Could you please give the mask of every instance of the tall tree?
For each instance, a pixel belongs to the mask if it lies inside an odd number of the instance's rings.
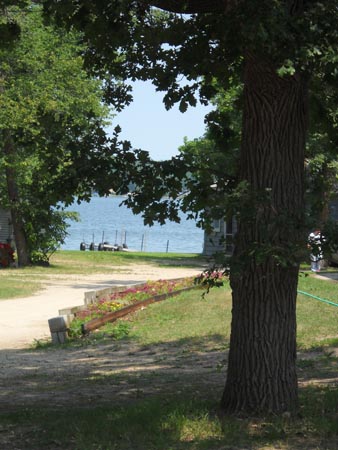
[[[233,294],[233,313],[228,373],[221,405],[223,412],[275,412],[292,411],[297,408],[296,343],[296,299],[298,275],[298,256],[305,240],[304,227],[304,160],[308,121],[308,87],[312,77],[321,72],[323,83],[336,83],[337,27],[338,8],[335,1],[297,0],[247,0],[164,0],[77,2],[46,0],[46,13],[56,11],[59,22],[80,28],[89,44],[87,55],[88,66],[99,76],[109,73],[118,73],[125,78],[152,79],[158,90],[166,91],[164,101],[167,108],[178,102],[182,112],[197,102],[195,92],[199,89],[200,101],[205,102],[214,94],[213,83],[214,77],[226,90],[233,73],[243,80],[243,116],[237,180],[241,188],[241,203],[238,210],[239,224],[230,277]],[[156,217],[156,213],[172,215],[171,206],[154,203],[147,211]],[[151,184],[164,191],[159,172],[153,169]],[[175,169],[174,162],[166,164],[162,172]],[[113,92],[114,86],[108,82],[106,99]],[[183,86],[178,81],[183,74],[189,82]],[[150,166],[141,155],[148,171]]]
[[[75,196],[87,200],[96,186],[102,184],[102,171],[111,167],[113,160],[104,130],[109,116],[109,109],[102,104],[101,83],[88,75],[83,68],[82,47],[79,42],[78,33],[67,33],[52,26],[44,26],[40,7],[32,4],[29,9],[23,10],[16,8],[10,10],[11,15],[20,28],[20,34],[11,45],[1,48],[0,81],[0,143],[1,147],[0,160],[4,170],[1,176],[3,183],[0,187],[1,203],[10,209],[11,213],[19,264],[26,265],[34,258],[46,258],[54,235],[54,245],[59,245],[58,239],[64,238],[64,220],[60,220],[60,202],[71,203]]]

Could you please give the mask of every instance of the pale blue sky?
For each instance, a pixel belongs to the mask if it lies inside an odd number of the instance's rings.
[[[167,112],[162,101],[163,93],[156,92],[154,86],[149,82],[135,82],[133,92],[134,100],[132,104],[116,115],[113,121],[113,126],[119,124],[122,128],[122,132],[119,138],[131,141],[133,148],[140,148],[148,151],[153,159],[158,160],[162,160],[170,158],[178,153],[178,147],[183,144],[184,136],[190,140],[202,136],[205,131],[204,116],[212,107],[205,107],[199,104],[194,108],[189,108],[183,115],[176,106]]]

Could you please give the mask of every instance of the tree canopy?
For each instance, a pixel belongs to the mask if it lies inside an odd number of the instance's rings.
[[[130,79],[152,80],[158,90],[164,92],[164,102],[166,109],[178,102],[181,112],[196,105],[198,101],[205,103],[216,96],[220,85],[225,92],[243,81],[243,66],[250,55],[258,55],[263,60],[271,61],[276,72],[285,79],[296,74],[306,78],[311,94],[311,105],[317,102],[317,106],[310,111],[326,111],[325,116],[311,121],[318,124],[331,123],[331,139],[335,134],[336,118],[335,113],[337,78],[336,60],[337,32],[334,25],[337,14],[335,2],[330,0],[324,7],[320,2],[278,1],[274,2],[201,1],[160,1],[94,2],[90,3],[45,1],[45,9],[49,15],[55,12],[59,24],[80,28],[88,45],[85,55],[86,64],[91,72],[105,80],[106,100],[120,108],[132,99],[127,83],[124,88],[106,75],[114,74],[126,81]],[[150,181],[146,182],[149,189],[142,188],[142,175],[138,167],[135,176],[139,180],[140,188],[133,200],[137,212],[150,208],[149,199],[156,199],[151,208],[153,213],[158,206],[157,216],[162,222],[167,217],[174,218],[174,205],[164,208],[155,192],[162,192],[165,188],[160,180],[150,189]],[[181,178],[184,171],[182,157],[170,163],[170,171],[175,169]],[[174,186],[170,176],[166,183],[172,197],[182,189],[178,185]],[[168,171],[164,163],[162,171],[156,163],[158,178],[164,180]],[[181,202],[186,210],[190,196]],[[145,212],[147,222],[151,215]],[[182,84],[182,75],[187,82]],[[129,171],[136,170],[130,165]],[[123,170],[128,171],[126,165]]]

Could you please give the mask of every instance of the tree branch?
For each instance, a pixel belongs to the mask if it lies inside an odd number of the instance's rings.
[[[141,0],[141,4],[142,3],[162,9],[171,12],[191,14],[196,13],[226,12],[227,11],[238,3],[238,0]]]

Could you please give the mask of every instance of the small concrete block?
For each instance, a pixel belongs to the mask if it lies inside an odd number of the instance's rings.
[[[85,308],[85,305],[78,305],[80,306],[75,306],[61,309],[58,311],[60,316],[67,315],[75,314],[78,311]]]
[[[66,331],[67,329],[67,324],[65,318],[65,316],[57,316],[59,317],[55,317],[48,320],[49,326],[51,332]]]
[[[66,314],[68,315],[63,315],[67,328],[68,331],[69,328],[71,323],[75,318],[75,314]]]
[[[112,292],[112,288],[108,287],[110,288],[107,288],[96,291],[96,299],[99,300],[110,295],[113,291]]]
[[[65,343],[67,339],[67,332],[63,331],[61,332],[51,332],[52,342],[54,345],[61,344]]]
[[[96,291],[89,291],[84,293],[84,303],[85,305],[89,305],[95,303],[96,299]]]
[[[65,314],[48,320],[49,323],[50,331],[65,331],[69,328],[72,321],[74,320],[75,316],[74,314]]]

